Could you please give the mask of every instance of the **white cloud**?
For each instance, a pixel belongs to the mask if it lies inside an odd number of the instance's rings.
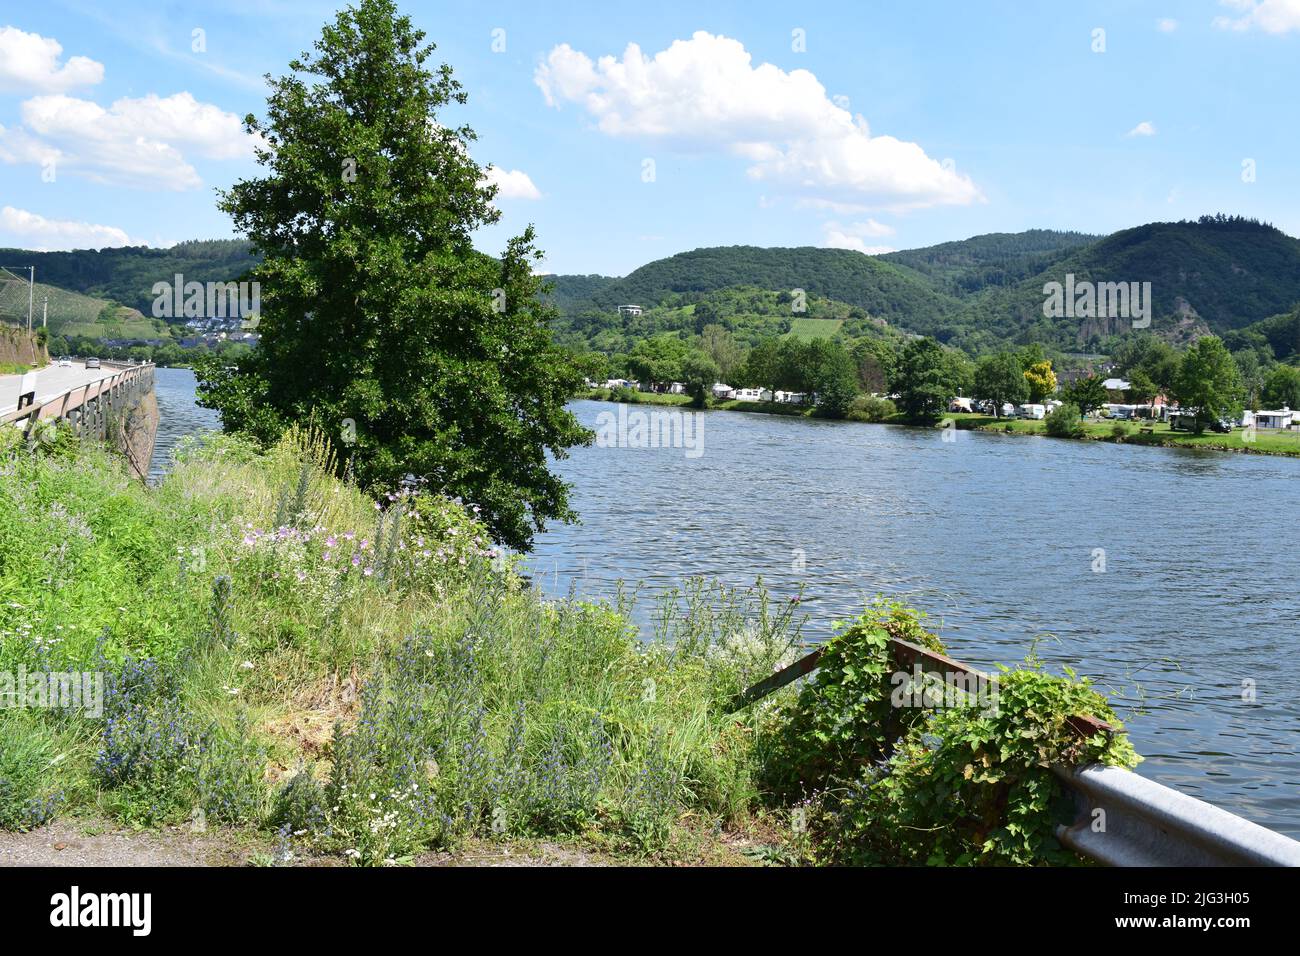
[[[1171,18],[1163,18],[1158,20],[1156,25],[1158,30],[1165,33],[1171,33],[1176,31],[1178,27],[1178,20]]]
[[[57,173],[66,170],[101,183],[171,190],[195,189],[201,185],[200,177],[180,149],[208,159],[234,160],[252,157],[254,138],[245,133],[238,117],[213,105],[199,102],[186,91],[165,98],[152,94],[139,98],[121,98],[106,109],[93,101],[62,95],[37,96],[22,102],[23,128],[0,131],[0,159],[10,162],[44,161],[35,157],[55,158]]]
[[[823,224],[824,239],[823,246],[830,248],[837,248],[854,250],[869,255],[876,255],[896,251],[893,247],[882,245],[870,245],[865,242],[865,238],[876,238],[894,234],[894,228],[869,218],[866,222],[856,222],[845,225],[831,221]]]
[[[102,81],[104,70],[103,65],[84,56],[73,56],[60,66],[62,47],[56,40],[8,26],[0,27],[0,92],[62,92],[76,87],[94,85]]]
[[[535,72],[535,81],[551,106],[578,102],[607,136],[653,140],[680,151],[723,151],[749,161],[748,176],[798,194],[864,208],[902,209],[975,202],[984,198],[969,178],[928,156],[919,145],[885,135],[873,136],[861,115],[855,117],[832,101],[817,78],[807,70],[784,71],[768,62],[755,67],[741,42],[701,31],[648,58],[636,44],[629,44],[621,60],[605,55],[595,62],[566,43],[554,48]]]
[[[38,251],[101,248],[143,244],[130,238],[121,228],[69,220],[55,220],[7,205],[0,209],[0,235],[6,236],[13,245]]]
[[[1125,135],[1132,137],[1148,137],[1156,135],[1156,129],[1154,125],[1151,121],[1142,121]]]
[[[1256,28],[1272,34],[1281,34],[1300,29],[1300,0],[1220,0],[1221,5],[1235,9],[1241,16],[1233,17],[1221,16],[1214,19],[1214,25],[1220,29],[1236,31],[1244,31]]]
[[[521,170],[508,170],[492,167],[484,172],[484,184],[498,186],[497,199],[541,200],[542,195],[529,176]]]

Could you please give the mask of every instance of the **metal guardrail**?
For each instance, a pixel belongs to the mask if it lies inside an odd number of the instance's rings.
[[[0,415],[0,424],[20,423],[26,437],[31,440],[36,427],[41,421],[63,419],[72,422],[79,436],[91,432],[104,439],[107,435],[108,422],[115,403],[123,392],[152,379],[155,366],[151,363],[135,365],[105,361],[105,367],[120,369],[116,373],[85,385],[75,386],[41,401],[20,402],[20,407]]]
[[[1073,823],[1056,827],[1060,842],[1083,856],[1105,865],[1128,867],[1155,866],[1300,866],[1300,842],[1262,827],[1218,807],[1145,778],[1123,768],[1094,764],[1081,767],[1054,767],[1053,771],[1075,798],[1076,814]],[[889,644],[894,663],[901,668],[919,667],[925,673],[971,676],[994,683],[996,679],[965,664],[906,641],[891,639]],[[823,650],[819,648],[733,698],[730,711],[739,710],[818,668]],[[1112,725],[1086,714],[1067,718],[1072,729],[1082,736],[1118,732]]]

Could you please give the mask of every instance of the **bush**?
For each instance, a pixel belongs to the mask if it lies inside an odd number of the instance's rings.
[[[1045,423],[1047,434],[1055,437],[1068,438],[1079,438],[1084,436],[1085,430],[1078,406],[1066,402],[1053,410],[1046,418]]]
[[[851,402],[846,417],[850,420],[864,422],[882,422],[897,414],[897,408],[893,402],[887,398],[871,395],[860,395]]]
[[[1082,739],[1066,721],[1079,713],[1118,723],[1105,700],[1071,672],[1059,678],[1035,668],[1001,673],[994,708],[965,706],[923,711],[884,762],[865,768],[846,789],[820,794],[813,803],[811,828],[819,838],[816,852],[820,861],[842,865],[1029,865],[1078,863],[1078,858],[1055,840],[1056,821],[1069,817],[1072,801],[1050,769],[1055,763],[1070,766],[1098,762],[1127,768],[1139,762],[1125,736],[1102,734]]]
[[[1117,440],[1122,441],[1131,434],[1129,426],[1125,422],[1116,421],[1112,426],[1110,431],[1113,438]]]

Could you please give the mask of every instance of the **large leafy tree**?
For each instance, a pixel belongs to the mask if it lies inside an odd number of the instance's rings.
[[[581,378],[552,343],[547,325],[554,314],[539,304],[533,229],[509,241],[500,259],[478,253],[470,241],[475,230],[500,218],[483,170],[468,154],[474,131],[444,124],[440,113],[467,98],[448,65],[426,66],[434,48],[390,0],[364,0],[338,14],[310,51],[289,63],[290,74],[272,81],[265,121],[248,115],[245,128],[262,142],[256,153],[266,175],[238,182],[219,202],[264,258],[253,276],[262,284],[261,347],[229,370],[212,361],[200,369],[201,400],[220,411],[226,427],[269,442],[291,423],[310,418],[354,443],[344,454],[367,487],[390,486],[408,472],[426,480],[432,488],[477,504],[497,541],[524,550],[548,519],[573,520],[565,484],[549,471],[547,458],[591,439],[565,407]]]
[[[1029,396],[1030,386],[1017,356],[1009,352],[1000,352],[982,358],[976,367],[974,389],[977,397],[993,401],[995,417],[999,415],[1004,403],[1019,404]]]
[[[1198,434],[1208,424],[1231,413],[1240,411],[1242,387],[1237,365],[1221,340],[1214,336],[1206,336],[1196,341],[1183,355],[1174,384],[1175,392],[1182,406],[1196,408],[1195,425]]]
[[[1262,395],[1264,401],[1270,409],[1280,408],[1284,405],[1292,409],[1300,409],[1300,369],[1286,365],[1278,365],[1272,369],[1265,380]]]
[[[1102,407],[1109,399],[1109,395],[1104,385],[1104,379],[1098,375],[1091,375],[1077,380],[1064,388],[1061,393],[1064,401],[1077,407],[1080,415],[1085,417],[1095,410]]]
[[[1023,376],[1028,385],[1029,400],[1038,404],[1057,390],[1057,379],[1049,359],[1033,363],[1025,369]]]
[[[896,372],[895,387],[899,395],[899,406],[909,418],[919,421],[933,421],[943,414],[956,389],[952,381],[953,371],[952,363],[946,358],[943,347],[934,339],[927,337],[910,341],[903,349]]]

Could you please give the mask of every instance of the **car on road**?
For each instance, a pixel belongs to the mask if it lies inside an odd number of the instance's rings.
[[[58,357],[57,364],[58,367],[71,367],[74,365],[71,357],[66,355]]]
[[[101,369],[101,364],[100,359],[96,357],[90,357],[85,360],[84,368],[88,370],[93,369]]]

